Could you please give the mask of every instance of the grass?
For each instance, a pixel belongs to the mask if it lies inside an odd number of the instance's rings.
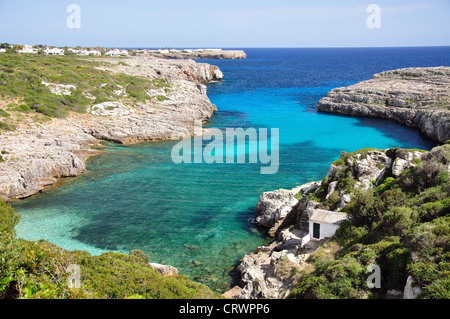
[[[98,69],[107,62],[92,57],[66,56],[28,55],[10,53],[0,55],[0,97],[6,100],[18,101],[6,110],[0,110],[0,117],[7,117],[9,112],[40,113],[50,117],[64,118],[70,111],[83,113],[93,104],[105,101],[118,100],[125,103],[129,103],[150,101],[150,96],[146,93],[149,89],[166,87],[170,85],[162,79],[150,79],[118,73],[114,73]],[[70,95],[59,95],[52,93],[51,88],[42,84],[43,81],[54,84],[73,85],[77,88]],[[127,96],[118,96],[113,93],[121,87],[125,88]],[[87,97],[94,96],[94,100]],[[3,125],[3,129],[7,128]]]

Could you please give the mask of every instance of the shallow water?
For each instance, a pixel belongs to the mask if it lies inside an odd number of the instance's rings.
[[[208,94],[219,110],[208,123],[208,127],[278,128],[280,132],[280,165],[277,174],[263,176],[260,172],[261,164],[174,164],[171,159],[172,141],[124,146],[110,144],[105,153],[89,159],[86,173],[65,183],[62,187],[51,189],[37,196],[13,204],[22,217],[17,229],[17,236],[31,240],[46,239],[69,250],[80,249],[96,254],[111,250],[128,253],[132,249],[141,249],[150,255],[151,261],[176,266],[180,272],[206,284],[219,291],[228,289],[234,275],[233,268],[246,253],[267,242],[266,234],[253,223],[254,209],[261,192],[282,188],[292,188],[302,183],[322,179],[327,173],[330,163],[338,158],[341,151],[352,151],[367,147],[381,148],[404,147],[431,149],[436,143],[424,137],[415,130],[391,121],[376,119],[366,119],[320,113],[315,108],[318,100],[334,87],[349,85],[370,78],[372,74],[384,70],[410,66],[438,66],[450,61],[450,48],[412,48],[408,49],[247,49],[248,58],[244,60],[209,60],[204,62],[219,65],[225,76],[224,82],[209,84]]]

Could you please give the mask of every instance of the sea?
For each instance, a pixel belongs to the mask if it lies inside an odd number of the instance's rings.
[[[250,162],[250,145],[244,162],[190,162],[174,163],[172,151],[179,141],[167,141],[127,145],[106,144],[105,152],[88,160],[86,173],[65,181],[61,187],[49,189],[40,194],[12,204],[21,217],[16,229],[18,237],[30,240],[47,240],[68,250],[85,250],[96,256],[109,250],[127,254],[133,249],[141,249],[149,255],[151,262],[173,265],[179,272],[220,292],[226,291],[239,280],[236,267],[244,255],[269,242],[266,230],[255,223],[255,209],[259,196],[264,192],[283,188],[290,189],[307,182],[318,181],[325,177],[332,161],[338,159],[342,151],[349,152],[368,147],[382,149],[397,147],[415,148],[429,150],[438,144],[414,129],[390,120],[345,116],[319,112],[316,108],[318,101],[334,88],[351,85],[371,78],[373,74],[387,70],[409,67],[450,66],[450,47],[409,47],[405,48],[242,48],[247,54],[247,60],[196,60],[219,66],[224,74],[224,80],[207,85],[208,97],[219,109],[203,127],[220,129],[221,133],[231,129],[277,132],[277,157],[279,161],[276,172],[262,175],[263,162]],[[235,152],[236,148],[224,149],[225,152]],[[203,147],[209,146],[208,141],[202,141]],[[276,139],[270,134],[270,143]],[[260,144],[264,140],[258,136]]]

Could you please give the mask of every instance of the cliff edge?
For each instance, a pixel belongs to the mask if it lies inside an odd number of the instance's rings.
[[[321,111],[348,115],[374,117],[393,119],[405,125],[419,128],[423,134],[442,143],[450,139],[450,67],[430,67],[428,68],[407,68],[382,72],[374,75],[372,79],[346,87],[333,89],[317,103],[317,108]]]
[[[4,116],[0,118],[5,127],[14,129],[0,130],[0,197],[8,201],[28,197],[56,183],[60,178],[77,176],[85,170],[85,158],[99,152],[95,147],[100,145],[101,139],[121,144],[171,139],[174,132],[180,137],[193,134],[193,120],[208,120],[217,109],[207,96],[205,84],[221,80],[224,76],[218,67],[204,63],[197,63],[191,60],[169,60],[151,57],[108,58],[42,57],[27,57],[29,63],[24,65],[17,55],[11,55],[7,62],[10,74],[9,86],[14,88],[0,103],[0,110]],[[39,76],[33,74],[28,65],[47,67]],[[51,78],[45,80],[46,73],[54,72]],[[29,78],[25,82],[19,77],[25,74]],[[23,88],[18,89],[20,83],[27,83]],[[27,95],[35,99],[27,102]],[[72,104],[72,109],[62,110]]]

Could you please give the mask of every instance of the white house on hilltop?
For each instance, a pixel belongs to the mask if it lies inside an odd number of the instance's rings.
[[[83,56],[95,55],[97,56],[101,55],[101,52],[97,50],[79,50],[71,48],[68,48],[67,50],[75,54]]]
[[[105,55],[110,56],[127,56],[129,55],[127,50],[123,50],[115,49],[113,50],[107,51],[105,54]]]
[[[94,55],[98,56],[101,55],[101,52],[96,50],[82,50],[77,54],[80,55],[86,56],[90,55]]]
[[[59,48],[54,48],[52,49],[46,48],[44,51],[45,54],[48,55],[64,55],[64,50]]]
[[[67,50],[73,53],[78,55],[79,53],[80,55],[81,50],[74,49],[72,48],[68,48]]]
[[[0,48],[0,53],[5,53],[6,51],[6,49],[2,48]]]
[[[36,54],[38,53],[38,49],[31,47],[33,46],[28,45],[24,45],[22,50],[19,50],[18,53],[25,53],[32,54]]]

